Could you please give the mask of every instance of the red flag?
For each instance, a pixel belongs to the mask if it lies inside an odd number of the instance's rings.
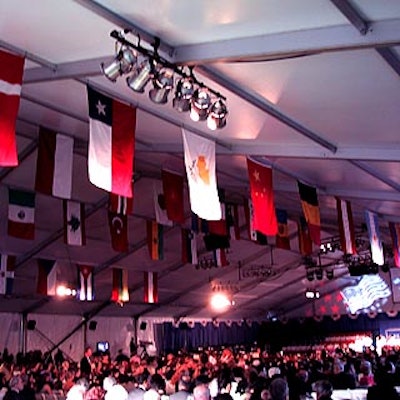
[[[309,229],[306,221],[304,217],[300,217],[300,222],[299,220],[297,224],[298,226],[298,234],[299,250],[302,256],[306,256],[311,255],[312,251],[312,241],[310,235]]]
[[[144,272],[144,302],[147,303],[157,303],[158,301],[158,273],[156,272]]]
[[[128,244],[127,221],[127,216],[125,215],[113,213],[109,211],[108,214],[109,225],[111,237],[111,241],[112,247],[115,251],[122,252],[126,252],[128,249]]]
[[[4,51],[0,51],[0,166],[18,166],[18,161],[16,141],[15,125],[19,107],[22,81],[24,64],[24,58]]]
[[[312,241],[317,245],[320,246],[321,242],[320,233],[320,215],[318,198],[316,188],[310,186],[302,183],[298,181],[299,195],[300,195],[302,207],[305,219],[308,225],[309,230]]]
[[[110,192],[131,198],[132,196],[132,185],[134,158],[134,150],[136,115],[136,109],[119,102],[96,91],[88,86],[87,88],[89,104],[89,117],[90,121],[89,144],[88,166],[89,172],[89,180],[96,186]]]
[[[35,187],[36,191],[49,195],[66,199],[70,199],[72,192],[72,176],[74,139],[70,137],[48,130],[44,128],[40,128],[39,133],[39,138]]]
[[[132,214],[133,210],[133,198],[129,198],[124,196],[117,195],[113,193],[109,193],[109,211],[110,211],[117,214],[127,215]]]
[[[336,198],[337,202],[338,221],[341,245],[341,248],[344,254],[356,254],[355,235],[352,215],[351,204],[349,201],[345,201],[338,198]]]
[[[253,229],[260,232],[265,235],[276,235],[278,231],[278,227],[277,222],[274,204],[274,200],[272,184],[272,169],[254,161],[247,159],[248,173],[249,177],[252,203],[253,203],[254,223]]]
[[[165,208],[167,213],[168,219],[175,222],[182,225],[185,221],[184,212],[184,208],[183,187],[184,181],[183,176],[166,170],[162,170],[162,177],[163,191],[165,203]]]

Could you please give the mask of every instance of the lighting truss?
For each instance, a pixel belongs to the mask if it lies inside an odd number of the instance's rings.
[[[144,93],[147,85],[151,82],[153,86],[149,91],[149,97],[155,104],[166,104],[171,91],[175,88],[172,106],[177,112],[190,112],[190,118],[194,121],[207,121],[207,127],[211,130],[221,129],[226,126],[228,110],[226,104],[226,97],[197,79],[193,72],[193,67],[187,68],[187,73],[184,66],[177,65],[168,61],[159,54],[160,39],[155,37],[150,49],[142,46],[140,42],[140,36],[136,34],[137,44],[133,43],[126,38],[126,34],[132,34],[130,30],[119,31],[113,30],[109,35],[116,40],[114,59],[109,65],[101,65],[104,75],[115,83],[121,76],[126,76],[126,82],[129,88],[137,93]]]

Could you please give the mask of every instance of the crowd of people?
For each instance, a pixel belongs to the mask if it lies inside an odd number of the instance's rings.
[[[330,400],[334,389],[344,389],[367,388],[367,400],[385,400],[400,399],[395,387],[400,385],[400,352],[392,349],[385,351],[379,357],[373,350],[357,354],[349,349],[336,348],[332,351],[309,352],[288,354],[282,353],[272,354],[254,348],[248,351],[242,348],[202,349],[195,352],[181,351],[177,354],[168,354],[158,357],[145,355],[141,357],[133,351],[128,357],[121,349],[113,359],[108,352],[93,352],[91,347],[87,347],[81,360],[77,363],[70,360],[59,350],[53,355],[34,351],[13,356],[5,348],[0,358],[0,400],[169,400],[276,400],[303,400],[307,399]]]

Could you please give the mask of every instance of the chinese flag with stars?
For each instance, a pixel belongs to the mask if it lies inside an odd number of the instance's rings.
[[[258,231],[266,235],[276,235],[278,231],[277,219],[274,205],[274,201],[272,185],[272,169],[254,161],[247,159],[247,163],[251,195],[253,206],[254,219],[253,217],[254,230]]]
[[[130,198],[133,196],[132,191],[133,166],[134,162],[134,151],[136,120],[136,109],[115,100],[100,93],[88,86],[87,88],[89,107],[89,140],[88,163],[89,179],[91,183],[98,187],[114,194]]]

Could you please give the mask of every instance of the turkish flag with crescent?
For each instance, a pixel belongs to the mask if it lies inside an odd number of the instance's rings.
[[[258,231],[265,235],[276,235],[278,231],[278,227],[274,203],[274,198],[272,184],[272,169],[266,166],[248,159],[247,158],[248,174],[250,183],[251,197],[253,205],[253,227],[255,231]]]
[[[127,215],[119,214],[108,211],[108,217],[111,239],[111,244],[113,249],[118,252],[126,252],[128,249],[128,238],[127,219]]]

